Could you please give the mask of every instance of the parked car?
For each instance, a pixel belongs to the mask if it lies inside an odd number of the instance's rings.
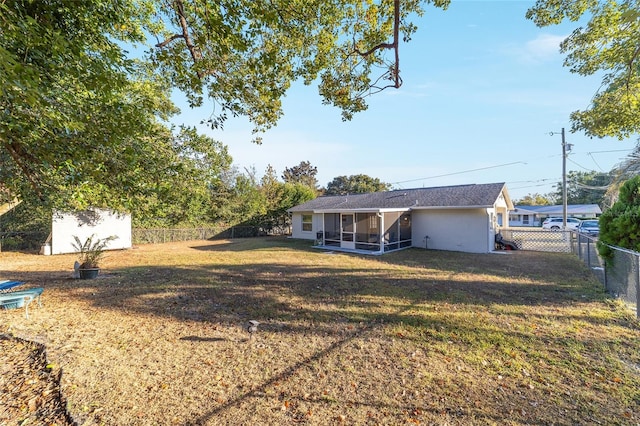
[[[560,230],[563,226],[563,217],[550,217],[545,219],[542,226],[543,229]],[[571,218],[567,217],[567,229],[572,230],[576,230],[580,224],[581,220],[575,218]]]
[[[599,224],[598,220],[585,220],[581,222],[576,230],[582,234],[586,234],[592,236],[599,236]]]

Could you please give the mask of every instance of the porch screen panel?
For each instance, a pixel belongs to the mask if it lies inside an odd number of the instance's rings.
[[[400,212],[388,212],[384,214],[384,224],[385,228],[383,238],[384,236],[385,251],[391,250],[395,250],[399,248],[398,242],[399,240],[399,220]]]
[[[340,214],[334,213],[328,213],[324,215],[325,245],[334,246],[340,246]]]
[[[367,250],[376,251],[380,250],[380,240],[379,236],[380,234],[379,227],[380,229],[379,219],[376,213],[356,213],[356,248],[362,250]]]

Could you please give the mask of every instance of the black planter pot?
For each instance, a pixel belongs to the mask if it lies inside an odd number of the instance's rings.
[[[99,273],[100,269],[98,268],[80,268],[79,270],[78,268],[79,276],[82,279],[93,279],[97,277]]]

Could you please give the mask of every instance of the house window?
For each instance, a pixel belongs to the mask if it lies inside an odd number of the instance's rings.
[[[529,224],[529,215],[524,215],[522,216],[523,220],[522,219],[523,224]]]
[[[312,221],[312,217],[314,217],[310,214],[303,214],[302,217],[302,231],[306,231],[310,232],[313,230]]]

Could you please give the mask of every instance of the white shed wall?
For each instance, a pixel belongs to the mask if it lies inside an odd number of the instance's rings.
[[[488,253],[493,243],[488,241],[488,231],[489,221],[487,209],[445,209],[441,210],[432,209],[428,210],[412,210],[412,236],[413,246],[425,248],[425,236],[429,237],[426,247],[431,249],[477,253]]]
[[[96,209],[87,212],[69,213],[62,213],[58,212],[53,215],[51,238],[51,254],[75,253],[77,251],[73,246],[75,235],[83,242],[95,233],[95,238],[106,238],[113,235],[118,237],[114,240],[110,241],[107,247],[108,250],[131,248],[132,244],[131,216],[127,214],[123,215],[105,210]]]

